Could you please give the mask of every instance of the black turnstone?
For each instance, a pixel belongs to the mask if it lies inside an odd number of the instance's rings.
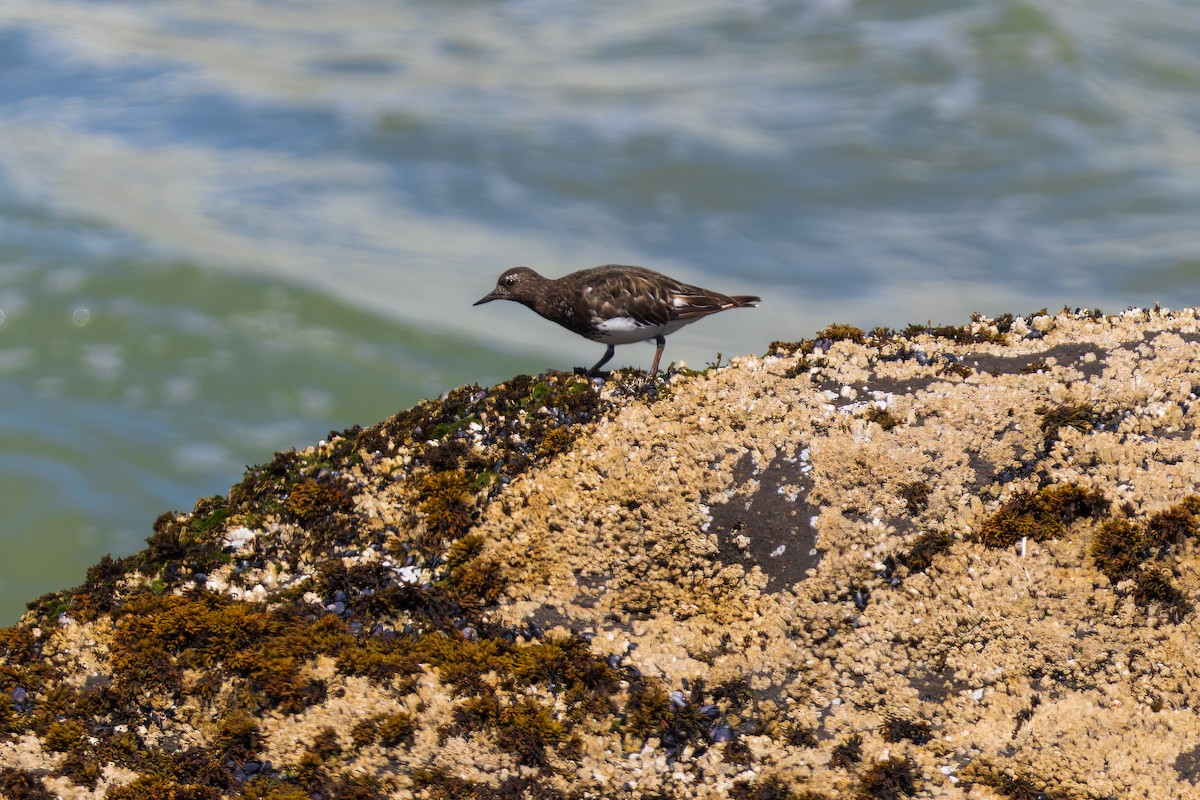
[[[667,335],[700,318],[731,308],[756,306],[762,299],[754,296],[728,296],[687,284],[646,268],[622,265],[605,265],[571,273],[560,278],[549,280],[528,267],[513,267],[501,275],[494,290],[473,305],[478,305],[500,299],[513,300],[575,333],[608,346],[605,354],[586,374],[591,377],[614,356],[615,345],[651,340],[657,345],[650,375],[656,375]]]

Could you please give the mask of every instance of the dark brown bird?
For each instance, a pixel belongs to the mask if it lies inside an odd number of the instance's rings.
[[[546,278],[528,267],[513,267],[501,275],[494,290],[473,304],[478,305],[500,299],[516,301],[572,332],[607,345],[606,353],[587,373],[590,378],[614,355],[616,345],[644,341],[655,341],[656,350],[650,374],[656,375],[665,343],[665,336],[698,319],[730,308],[751,307],[762,301],[756,296],[728,296],[687,284],[646,268],[622,265],[606,265],[574,272],[557,279]]]

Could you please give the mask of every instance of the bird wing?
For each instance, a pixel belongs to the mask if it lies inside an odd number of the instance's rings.
[[[673,296],[673,319],[693,319],[715,313],[733,307],[737,305],[729,297],[693,287],[684,287],[687,291],[681,291]]]
[[[581,281],[583,292],[596,302],[594,309],[600,319],[606,320],[618,317],[630,317],[641,325],[659,326],[680,320],[692,320],[731,308],[758,304],[761,298],[749,296],[732,297],[681,282],[660,273],[638,267],[624,266],[613,272],[610,267],[600,267]]]
[[[660,283],[635,273],[598,275],[583,282],[584,290],[595,303],[594,308],[598,317],[604,320],[627,316],[644,325],[664,325],[674,319],[671,290]]]

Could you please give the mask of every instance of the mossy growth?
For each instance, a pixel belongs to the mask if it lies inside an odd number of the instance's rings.
[[[531,798],[537,800],[574,800],[578,795],[565,793],[548,782],[540,781],[524,769],[521,774],[508,776],[494,784],[467,780],[439,767],[422,767],[414,770],[410,777],[418,797],[434,800],[514,800],[518,798]]]
[[[998,333],[1002,335],[1008,333],[1012,328],[1016,320],[1016,316],[1008,311],[993,319],[992,323],[996,326]],[[982,315],[974,314],[972,316],[973,321],[979,322],[983,320]]]
[[[122,562],[116,561],[106,554],[98,563],[88,568],[82,590],[76,595],[75,608],[86,609],[91,614],[107,612],[112,609],[114,600],[118,591],[118,585],[126,573],[125,566]]]
[[[1200,498],[1192,495],[1165,510],[1154,514],[1143,524],[1127,518],[1110,520],[1096,529],[1088,550],[1097,568],[1114,584],[1133,580],[1133,588],[1129,594],[1138,605],[1146,608],[1155,605],[1163,609],[1171,620],[1177,623],[1193,610],[1193,603],[1176,585],[1170,569],[1164,566],[1156,566],[1153,562],[1171,558],[1174,548],[1187,539],[1196,536],[1200,521],[1197,517],[1200,506]]]
[[[27,605],[40,620],[53,620],[65,612],[79,622],[89,621],[116,608],[127,575],[134,572],[153,577],[154,586],[160,594],[185,576],[212,570],[231,561],[220,536],[234,517],[235,511],[224,497],[217,495],[198,500],[191,514],[165,513],[156,518],[145,550],[117,561],[107,555],[87,570],[84,583],[79,587],[45,595]]]
[[[958,361],[949,360],[942,363],[938,370],[939,375],[955,377],[963,379],[970,377],[975,372],[972,368]]]
[[[887,713],[882,728],[882,735],[885,740],[891,742],[897,742],[907,740],[919,745],[927,744],[933,737],[932,730],[928,723],[917,720],[911,720],[894,713]]]
[[[937,338],[946,339],[959,344],[1003,343],[1005,328],[993,332],[987,327],[981,327],[977,330],[972,330],[972,326],[933,325],[930,321],[924,324],[910,324],[904,328],[902,334],[907,338],[914,338],[925,335]]]
[[[224,716],[221,720],[213,742],[213,748],[225,758],[243,762],[254,756],[262,746],[262,740],[258,721],[243,709],[237,709]]]
[[[368,744],[377,743],[388,748],[412,744],[417,728],[417,722],[411,714],[400,712],[394,713],[373,715],[356,723],[351,730],[351,737],[355,744],[361,747]]]
[[[610,406],[586,378],[552,371],[536,378],[523,375],[489,389],[469,385],[450,391],[439,401],[425,401],[369,429],[350,429],[338,441],[352,441],[353,450],[369,458],[391,455],[403,448],[406,461],[388,479],[407,479],[414,492],[420,524],[409,539],[395,541],[416,566],[434,567],[456,540],[468,534],[482,508],[504,484],[533,465],[566,451],[587,424],[597,420]],[[463,566],[462,581],[478,587],[486,604],[498,596],[496,564],[480,564],[473,568]]]
[[[881,408],[873,404],[869,404],[864,414],[864,418],[870,423],[878,424],[884,431],[888,431],[899,425],[900,421],[895,418],[888,410]]]
[[[416,481],[419,499],[418,510],[423,516],[428,536],[437,537],[438,542],[444,539],[455,539],[464,535],[472,525],[476,502],[471,481],[462,469],[422,474]],[[432,543],[425,542],[426,546]]]
[[[58,764],[58,772],[76,785],[91,789],[95,789],[103,774],[103,767],[88,752],[88,748],[76,747],[65,754]]]
[[[820,738],[816,729],[802,725],[793,725],[785,728],[784,740],[789,744],[795,747],[804,748],[816,748],[820,743]]]
[[[1089,433],[1094,430],[1099,418],[1098,413],[1092,405],[1087,403],[1067,403],[1052,407],[1041,408],[1038,413],[1042,417],[1041,430],[1047,443],[1057,440],[1063,428],[1072,428],[1084,433]]]
[[[1186,594],[1175,585],[1173,576],[1168,570],[1159,568],[1143,568],[1136,576],[1133,598],[1141,607],[1155,605],[1165,610],[1170,620],[1175,623],[1181,622],[1184,617],[1194,609],[1193,604]]]
[[[818,351],[818,340],[802,339],[793,342],[779,341],[772,341],[768,347],[766,355],[784,357],[799,355],[796,362],[787,368],[782,374],[785,378],[796,378],[806,374],[812,369],[824,366],[828,363],[826,358],[816,355]]]
[[[1048,364],[1044,359],[1033,359],[1020,368],[1020,374],[1035,374],[1047,368]]]
[[[510,477],[524,471],[532,464],[566,450],[585,424],[593,421],[609,407],[585,377],[550,371],[536,378],[524,374],[486,390],[474,385],[454,389],[439,401],[426,401],[371,428],[353,432],[354,449],[386,455],[404,446],[412,453],[415,466],[434,470],[463,469],[473,478],[482,471]]]
[[[1070,525],[1078,519],[1099,517],[1107,514],[1111,503],[1099,490],[1084,488],[1072,482],[1045,487],[1035,492],[1021,492],[1010,498],[992,515],[983,521],[975,538],[985,546],[993,548],[1009,547],[1024,539],[1041,542],[1063,536]]]
[[[410,776],[414,789],[422,792],[425,796],[438,800],[456,800],[460,798],[467,800],[475,800],[478,796],[479,784],[451,774],[446,770],[435,766],[429,768],[421,767],[415,768]]]
[[[800,339],[792,342],[777,340],[771,342],[768,346],[767,355],[788,356],[793,355],[798,353],[802,356],[812,355],[815,351],[815,341],[808,339]]]
[[[728,796],[733,800],[824,800],[825,796],[806,789],[795,787],[788,781],[778,775],[767,775],[756,781],[748,780],[738,780],[730,787]]]
[[[1149,556],[1150,551],[1146,543],[1142,527],[1125,517],[1107,521],[1098,527],[1093,536],[1089,551],[1098,569],[1114,583],[1136,576],[1140,564]]]
[[[143,775],[124,785],[111,787],[105,794],[105,800],[157,800],[161,798],[189,798],[189,800],[221,800],[221,791],[216,787],[182,782],[165,775]]]
[[[1009,800],[1067,800],[1067,795],[1052,790],[1045,780],[1034,776],[1001,768],[983,759],[970,762],[958,775],[965,788],[977,785],[988,787]]]
[[[417,723],[412,715],[402,712],[398,712],[377,717],[376,738],[383,747],[394,747],[402,745],[411,745],[417,728]]]
[[[42,743],[45,748],[55,752],[65,752],[79,746],[84,740],[87,734],[86,728],[80,720],[70,719],[51,723],[48,729],[42,738]]]
[[[300,787],[284,782],[279,779],[266,776],[257,776],[244,783],[238,796],[239,800],[311,800],[312,794]]]
[[[427,628],[406,636],[368,636],[352,634],[343,620],[303,604],[272,609],[197,590],[185,596],[134,593],[115,610],[111,647],[112,682],[82,691],[55,687],[23,714],[22,728],[41,736],[47,748],[65,754],[53,772],[84,786],[96,786],[106,764],[133,771],[139,776],[115,795],[123,798],[243,796],[292,800],[300,791],[332,797],[383,797],[391,790],[342,776],[337,766],[350,756],[332,731],[318,736],[309,751],[269,775],[247,776],[240,766],[258,756],[262,743],[258,720],[267,714],[296,714],[325,697],[325,686],[305,668],[321,655],[331,657],[340,672],[388,682],[398,697],[414,689],[416,675],[432,669],[462,704],[461,734],[484,733],[527,766],[538,768],[550,763],[552,749],[568,760],[578,755],[572,727],[593,716],[620,724],[621,674],[576,635],[535,638],[470,617],[442,594],[443,614],[427,613]],[[214,721],[208,729],[208,744],[176,752],[150,747],[133,731],[153,697],[175,697],[186,691]],[[352,747],[403,747],[412,742],[421,721],[408,712],[394,711],[372,716],[351,731]],[[17,629],[0,637],[6,656],[21,654],[38,662],[37,643]],[[474,545],[468,542],[458,555],[460,568],[473,562]],[[354,580],[346,567],[323,578],[332,583]],[[457,630],[466,619],[480,629],[469,639]],[[5,667],[0,677],[27,680]],[[548,788],[538,781],[526,787]]]
[[[907,568],[909,574],[925,572],[931,567],[936,557],[950,551],[955,541],[950,534],[940,531],[926,531],[919,534],[912,544],[907,550],[896,557],[895,561]]]
[[[10,798],[19,798],[23,800],[54,800],[56,795],[48,791],[40,776],[28,770],[14,769],[9,766],[0,766],[0,794]]]
[[[1180,544],[1185,540],[1200,535],[1200,496],[1190,495],[1178,503],[1165,510],[1152,515],[1147,521],[1144,534],[1147,545],[1157,548],[1167,548]]]
[[[673,743],[682,742],[698,742],[703,740],[713,721],[699,712],[680,714],[682,709],[673,704],[665,688],[657,682],[640,681],[631,688],[625,706],[621,729],[635,736],[644,739],[655,737],[671,739]]]
[[[849,768],[861,761],[863,756],[862,749],[863,740],[861,734],[853,733],[847,737],[845,741],[841,742],[833,747],[829,762],[831,767]]]
[[[533,698],[524,698],[501,709],[494,723],[496,744],[502,749],[516,757],[519,763],[528,766],[544,767],[548,765],[547,747],[564,744],[568,738],[567,729],[550,708]]]
[[[294,450],[277,452],[270,462],[248,468],[240,482],[231,488],[226,501],[227,505],[246,518],[247,523],[254,523],[263,517],[284,512],[286,503],[291,494],[293,485],[314,478],[325,466],[325,457],[318,451],[307,457]],[[293,503],[293,513],[305,510],[298,497]]]
[[[917,791],[918,772],[915,764],[909,757],[893,755],[885,759],[875,761],[861,773],[855,796],[858,800],[894,800],[915,795]]]
[[[477,558],[451,569],[442,585],[459,607],[465,611],[475,611],[495,603],[504,590],[507,581],[502,574],[499,562],[492,557]]]
[[[348,674],[361,674],[380,681],[417,673],[430,664],[455,696],[464,698],[456,714],[456,725],[444,735],[462,735],[479,730],[504,730],[508,741],[517,741],[523,734],[546,745],[562,741],[555,732],[565,721],[576,722],[591,714],[612,714],[619,674],[602,659],[592,654],[587,643],[577,636],[552,637],[520,645],[498,636],[473,640],[434,633],[411,640],[368,640],[340,652],[337,669]],[[520,693],[535,687],[541,692],[562,696],[567,716],[551,725],[543,714],[529,706],[512,710],[498,699],[497,691]]]
[[[565,701],[581,714],[596,714],[611,710],[610,697],[617,687],[621,675],[604,660],[595,656],[586,641],[577,636],[556,636],[529,643],[513,650],[510,662],[511,680],[512,685],[541,685],[556,693],[562,693]]]
[[[841,323],[834,323],[815,334],[818,340],[823,339],[834,341],[849,341],[856,344],[862,344],[865,339],[864,332],[859,328],[852,325]]]
[[[451,573],[462,568],[482,552],[485,542],[484,536],[478,534],[469,534],[456,539],[449,547],[445,560],[445,566]]]
[[[269,709],[293,714],[324,698],[324,684],[302,674],[303,660],[322,654],[331,654],[346,643],[347,631],[337,618],[322,617],[310,623],[299,611],[271,610],[202,591],[189,597],[142,594],[129,597],[115,621],[111,660],[115,677],[114,688],[131,699],[152,688],[174,693],[180,689],[183,670],[190,668],[224,676],[234,683],[234,693],[248,710]]]
[[[928,507],[929,499],[932,493],[932,488],[926,481],[914,481],[901,484],[896,495],[905,502],[905,507],[908,514],[915,516],[925,511]]]
[[[332,514],[349,512],[353,507],[353,499],[347,492],[337,485],[323,483],[310,479],[297,481],[292,485],[283,503],[284,510],[298,521],[305,524],[311,524],[327,517]]]
[[[151,536],[147,538],[147,548],[126,561],[126,565],[150,576],[160,571],[170,581],[187,572],[208,572],[228,562],[230,558],[224,551],[221,539],[222,525],[230,517],[231,511],[225,504],[225,499],[218,496],[199,500],[192,515],[183,515],[172,512],[163,513],[153,523]]]
[[[224,529],[224,524],[233,511],[228,505],[224,496],[214,495],[197,501],[187,525],[187,534],[199,540],[211,540],[214,534],[218,533]]]
[[[625,676],[630,685],[621,715],[614,724],[614,729],[638,739],[657,738],[670,759],[690,745],[696,753],[703,753],[712,743],[725,742],[723,761],[738,763],[750,757],[750,751],[726,722],[725,718],[738,718],[746,725],[758,725],[754,696],[745,680],[739,679],[709,687],[702,679],[685,683],[684,690],[669,692],[661,682],[645,676]]]
[[[0,628],[0,656],[10,665],[30,665],[37,661],[40,657],[42,649],[42,642],[39,638],[34,636],[33,632],[24,626],[15,626],[6,628]],[[9,677],[7,673],[0,672],[0,677]]]
[[[32,606],[40,619],[51,620],[65,612],[82,622],[112,610],[125,592],[149,581],[158,594],[168,594],[197,575],[209,574],[232,561],[232,551],[223,534],[234,525],[252,528],[271,518],[303,528],[306,535],[281,542],[257,541],[232,576],[235,583],[239,570],[273,564],[282,571],[326,553],[330,547],[375,546],[377,530],[354,509],[354,497],[363,489],[346,469],[372,453],[409,447],[412,466],[403,467],[400,475],[379,476],[378,480],[410,479],[420,522],[414,541],[397,541],[414,566],[436,568],[449,546],[469,532],[481,506],[496,487],[531,464],[567,450],[583,424],[594,420],[607,406],[587,380],[551,372],[536,379],[522,375],[489,391],[467,386],[450,393],[444,400],[424,403],[370,430],[350,429],[311,450],[279,452],[269,463],[250,468],[226,498],[218,495],[201,499],[190,514],[168,513],[158,517],[143,552],[117,562],[107,557],[89,571],[86,583],[78,589],[45,596]],[[498,564],[485,558],[469,562],[459,559],[451,570],[438,575],[445,593],[455,595],[451,602],[476,608],[494,603],[503,587]],[[402,590],[406,606],[422,603],[415,590]],[[387,612],[379,598],[371,606],[377,616]],[[140,572],[142,579],[127,582],[130,572]]]
[[[47,790],[40,776],[28,770],[5,767],[0,767],[0,795],[9,798],[19,798],[23,800],[55,800],[56,795]]]

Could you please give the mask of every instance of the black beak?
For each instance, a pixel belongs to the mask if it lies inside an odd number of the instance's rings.
[[[473,302],[473,306],[477,306],[500,298],[496,291],[493,291],[479,300],[474,303]]]

